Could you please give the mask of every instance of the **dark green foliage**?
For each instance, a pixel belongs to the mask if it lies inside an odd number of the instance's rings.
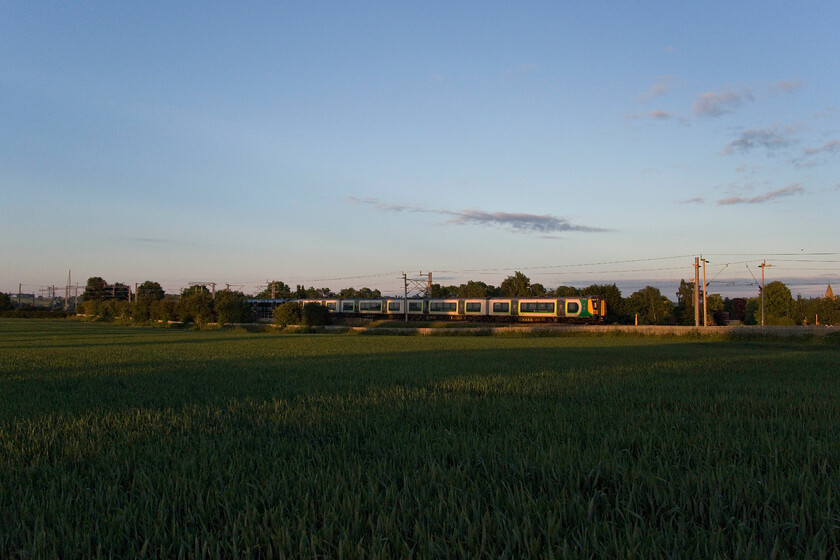
[[[452,285],[448,286],[443,286],[434,282],[431,287],[431,292],[428,297],[435,298],[454,298],[459,296],[460,287]]]
[[[200,326],[215,321],[216,317],[214,309],[214,302],[212,294],[201,286],[194,286],[183,291],[177,307],[177,315],[180,320],[186,322],[192,322]]]
[[[731,320],[735,320],[745,322],[746,318],[746,307],[747,299],[743,298],[724,298],[724,309],[729,315]]]
[[[292,296],[291,288],[282,281],[270,281],[267,286],[266,289],[258,293],[254,298],[261,299],[280,299],[291,298]]]
[[[752,325],[760,324],[761,320],[760,299],[756,298],[750,298],[746,300],[744,311],[745,317],[745,324]]]
[[[0,317],[14,319],[49,319],[64,318],[68,316],[68,313],[62,310],[37,309],[27,308],[21,308],[17,309],[13,309],[0,311]]]
[[[548,292],[542,283],[535,283],[530,286],[530,295],[537,297],[541,297],[546,296]]]
[[[302,316],[302,308],[299,302],[286,302],[276,307],[273,312],[274,320],[274,324],[284,327],[290,325],[297,325],[301,324]]]
[[[84,301],[98,300],[105,299],[108,285],[104,279],[100,277],[90,277],[87,282],[85,290],[82,295]]]
[[[366,287],[357,290],[354,288],[348,288],[341,290],[339,297],[343,299],[375,299],[381,297],[381,292],[377,289],[373,290]]]
[[[467,283],[461,284],[458,288],[457,296],[467,298],[479,298],[492,297],[495,291],[494,287],[480,281],[468,281]]]
[[[770,325],[778,325],[793,324],[791,317],[793,302],[792,294],[787,286],[783,283],[778,281],[767,283],[764,289],[764,302],[765,324]]]
[[[580,295],[580,290],[574,287],[570,286],[558,286],[554,291],[554,295],[558,297],[572,297]]]
[[[151,301],[143,299],[131,303],[130,308],[131,318],[134,323],[143,323],[148,322],[151,318]]]
[[[163,299],[165,296],[165,292],[159,283],[147,280],[138,286],[136,295],[138,300],[144,300],[153,301]]]
[[[0,311],[4,311],[11,310],[13,306],[11,299],[8,294],[0,292]]]
[[[138,323],[145,323],[151,319],[151,309],[153,302],[161,300],[165,297],[165,292],[158,282],[146,281],[138,286],[135,296],[135,300],[131,305],[131,317],[133,322]]]
[[[95,299],[93,300],[86,300],[79,305],[80,311],[84,314],[102,321],[108,321],[116,319],[128,319],[131,315],[131,304],[125,300],[110,299],[100,300]]]
[[[508,297],[521,297],[533,295],[531,291],[530,279],[522,273],[516,270],[513,276],[509,276],[501,283],[500,287],[501,295]]]
[[[316,288],[312,287],[306,288],[302,285],[297,285],[295,290],[290,297],[297,299],[324,299],[337,297],[329,288]]]
[[[658,288],[647,286],[631,295],[627,302],[627,309],[630,314],[638,316],[639,324],[650,325],[656,325],[667,324],[671,322],[673,314],[673,304],[664,296],[663,296]]]
[[[597,296],[603,299],[607,305],[606,323],[625,323],[630,322],[626,308],[625,302],[620,291],[615,284],[606,284],[604,285],[594,284],[580,290],[580,296]]]
[[[825,325],[840,325],[840,298],[827,299],[821,298],[812,301],[811,306],[809,307],[806,319],[811,324],[819,323]]]
[[[125,284],[121,283],[109,284],[101,277],[92,277],[88,279],[85,290],[81,296],[84,302],[115,299],[118,300],[128,301],[130,294],[130,288]]]
[[[150,320],[164,322],[175,321],[178,319],[177,312],[178,301],[173,297],[167,297],[163,299],[153,301],[150,306]]]
[[[221,290],[215,293],[214,309],[217,320],[220,324],[237,323],[246,323],[252,320],[251,313],[251,309],[247,302],[247,298],[241,291]]]
[[[328,309],[323,305],[314,302],[310,302],[303,305],[300,323],[305,326],[321,326],[329,324],[330,320],[330,315]]]
[[[677,293],[677,304],[674,311],[677,324],[684,325],[695,325],[694,297],[694,286],[693,282],[687,282],[682,278]],[[702,325],[702,314],[699,318],[699,324]],[[702,301],[699,297],[697,301]]]

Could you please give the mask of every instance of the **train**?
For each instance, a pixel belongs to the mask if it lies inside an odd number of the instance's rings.
[[[539,322],[588,324],[602,323],[606,316],[606,303],[602,298],[595,296],[573,297],[501,297],[479,298],[398,298],[352,299],[248,299],[256,321],[269,321],[273,319],[273,312],[276,307],[286,302],[315,303],[323,305],[334,317],[402,320],[407,318],[415,321],[432,320],[456,320],[517,323],[522,322]]]

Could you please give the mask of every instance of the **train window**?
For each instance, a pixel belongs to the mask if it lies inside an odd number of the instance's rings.
[[[520,313],[554,313],[555,309],[555,302],[524,302],[520,304]]]
[[[510,306],[509,302],[493,302],[493,313],[510,313]]]
[[[454,302],[430,302],[430,312],[457,312],[457,304]]]
[[[352,302],[344,302],[342,308],[343,312],[353,312],[354,310],[354,303]]]
[[[467,302],[466,305],[466,312],[469,313],[477,313],[481,312],[481,303],[479,302]]]
[[[389,302],[388,305],[388,312],[400,312],[401,310],[401,302]]]
[[[573,302],[567,302],[567,306],[566,311],[569,314],[574,314],[579,312],[580,310],[580,306],[578,302],[571,301]]]
[[[422,302],[409,302],[409,311],[416,312],[422,312]]]
[[[327,301],[326,306],[329,311],[335,311],[336,309],[336,303],[334,302],[328,302]]]
[[[382,308],[382,301],[376,301],[372,302],[368,301],[359,301],[359,311],[377,312],[381,312]]]

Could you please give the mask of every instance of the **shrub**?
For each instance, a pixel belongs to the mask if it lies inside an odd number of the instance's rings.
[[[297,325],[301,323],[302,319],[302,310],[301,305],[297,302],[286,302],[276,307],[273,312],[274,320],[274,324],[285,328],[288,325]]]
[[[251,321],[251,309],[247,302],[246,296],[240,292],[228,290],[221,290],[215,294],[214,308],[219,324],[234,323],[245,323]]]
[[[165,298],[165,299],[153,301],[150,307],[150,316],[152,320],[165,322],[177,320],[176,310],[177,302],[171,298]]]
[[[302,311],[301,324],[308,326],[320,326],[327,325],[330,320],[329,312],[326,306],[313,302],[304,304]]]
[[[203,291],[193,291],[190,293],[182,296],[177,306],[177,313],[180,320],[187,322],[193,322],[200,326],[215,321],[215,313],[213,307],[213,298],[210,293]]]

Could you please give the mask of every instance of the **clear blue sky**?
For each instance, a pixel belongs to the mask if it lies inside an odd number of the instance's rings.
[[[172,292],[195,280],[228,283],[252,293],[269,279],[336,288],[367,285],[390,293],[400,288],[399,272],[430,272],[444,285],[474,279],[497,285],[515,269],[548,286],[616,282],[628,296],[634,285],[655,284],[672,299],[680,278],[691,278],[693,255],[707,256],[713,291],[754,293],[755,266],[767,258],[769,279],[787,279],[796,293],[816,296],[830,280],[840,285],[840,32],[840,2],[705,2],[701,3],[463,2],[360,3],[62,2],[9,2],[0,9],[0,291],[65,284],[69,268],[79,284],[92,275],[129,284],[153,279]]]

